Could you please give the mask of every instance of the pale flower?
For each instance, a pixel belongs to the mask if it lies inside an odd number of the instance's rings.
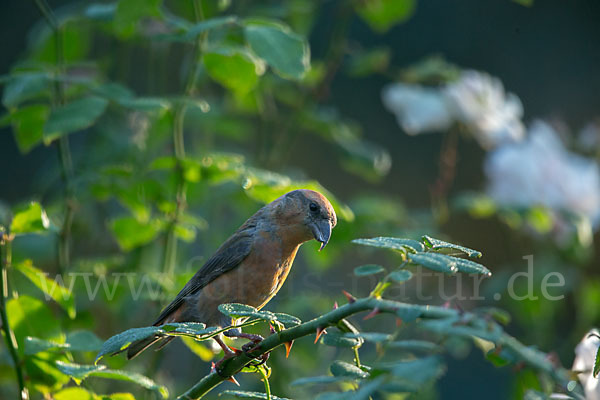
[[[518,97],[511,93],[506,93],[500,80],[483,73],[475,71],[465,71],[457,81],[450,84],[443,90],[455,119],[466,125],[483,148],[490,149],[502,143],[519,141],[523,138],[525,130],[521,120],[523,113],[523,107]]]
[[[593,329],[589,332],[588,332],[577,346],[575,350],[576,356],[573,363],[572,370],[580,373],[578,375],[579,380],[584,389],[585,396],[586,400],[600,400],[600,380],[596,377],[595,379],[592,373],[598,348],[600,345],[600,333],[597,329]]]
[[[484,169],[489,181],[487,192],[497,203],[508,206],[527,207],[541,205],[558,212],[565,211],[586,218],[596,228],[600,219],[600,169],[595,161],[570,152],[566,149],[555,131],[547,123],[536,121],[530,128],[528,138],[522,142],[504,145],[489,153],[485,161]]]
[[[425,132],[443,131],[449,128],[453,122],[453,118],[449,110],[444,97],[438,89],[428,88],[418,85],[411,84],[395,83],[385,87],[382,92],[382,99],[383,103],[388,110],[396,115],[398,123],[407,134],[412,135]]]

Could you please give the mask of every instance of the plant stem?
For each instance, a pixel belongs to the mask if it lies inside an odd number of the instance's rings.
[[[382,313],[390,313],[401,317],[406,312],[410,313],[418,310],[420,319],[435,319],[456,317],[460,315],[466,320],[479,318],[475,315],[441,307],[415,305],[394,301],[370,297],[360,299],[342,306],[312,320],[288,329],[283,330],[270,336],[261,342],[257,349],[249,352],[240,354],[224,361],[221,370],[212,373],[204,377],[187,391],[177,398],[181,400],[188,400],[201,398],[215,387],[239,371],[251,361],[287,342],[315,333],[317,328],[322,328],[335,325],[343,319],[360,312],[377,309]],[[559,384],[565,388],[569,380],[567,372],[563,369],[555,367],[545,356],[545,354],[524,345],[511,336],[502,331],[498,324],[490,323],[494,330],[501,330],[498,339],[494,341],[495,345],[511,351],[520,359],[530,366],[552,376]],[[490,336],[465,326],[464,329],[458,329],[451,333],[468,338],[479,335],[486,340],[490,340]]]
[[[58,270],[62,273],[66,271],[70,264],[70,250],[71,228],[74,216],[76,199],[75,199],[73,187],[73,176],[74,176],[71,152],[68,137],[63,135],[57,140],[56,145],[61,167],[61,176],[64,187],[64,217],[57,244]],[[55,41],[56,75],[60,76],[64,75],[64,63],[63,32],[52,10],[45,0],[35,0],[37,7],[49,25],[53,32]],[[62,84],[59,79],[54,79],[54,86],[52,104],[53,108],[59,107],[65,103],[65,97]]]
[[[265,391],[267,396],[267,400],[271,400],[271,393],[269,381],[267,375],[263,366],[260,366],[257,368],[259,373],[262,377],[263,383],[264,381]]]
[[[14,365],[19,389],[19,400],[29,399],[28,391],[26,387],[22,369],[22,365],[17,351],[18,345],[13,331],[10,326],[6,310],[6,301],[8,298],[8,281],[7,270],[11,263],[11,239],[9,235],[0,231],[0,286],[2,292],[0,298],[0,316],[4,333],[5,342],[8,349]]]
[[[174,114],[173,133],[173,140],[175,163],[174,171],[176,176],[176,195],[175,208],[167,230],[163,263],[163,271],[170,275],[174,272],[177,256],[177,239],[175,231],[177,224],[186,205],[186,185],[183,168],[183,162],[185,158],[184,127],[184,122],[187,105],[185,101],[182,101],[177,104]],[[200,54],[206,39],[206,33],[204,31],[194,43],[194,47],[192,59],[193,64],[188,73],[184,93],[186,97],[191,96],[196,86],[198,67]],[[201,0],[195,0],[193,3],[196,22],[204,20],[202,9]]]

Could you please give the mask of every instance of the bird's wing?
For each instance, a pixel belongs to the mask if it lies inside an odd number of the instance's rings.
[[[197,292],[221,275],[235,268],[247,257],[251,250],[256,226],[251,219],[246,222],[241,228],[225,242],[221,246],[217,251],[190,280],[179,293],[173,301],[164,309],[153,325],[159,325],[173,312],[177,310],[184,302],[186,297]]]

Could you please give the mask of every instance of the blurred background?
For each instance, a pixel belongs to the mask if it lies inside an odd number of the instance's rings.
[[[259,207],[291,189],[305,187],[325,191],[338,213],[339,223],[325,252],[317,252],[317,243],[305,244],[284,287],[267,308],[309,320],[343,301],[342,288],[358,296],[367,296],[377,281],[353,276],[354,267],[375,262],[391,268],[400,263],[396,254],[355,246],[351,239],[378,236],[418,238],[427,233],[482,251],[481,262],[495,274],[480,285],[483,300],[471,301],[472,281],[445,277],[442,291],[437,276],[423,278],[430,303],[468,309],[490,305],[507,310],[513,317],[506,330],[527,344],[553,354],[567,369],[572,365],[575,347],[585,333],[599,323],[598,227],[600,220],[600,73],[600,3],[594,1],[472,0],[238,1],[142,1],[96,2],[4,0],[0,6],[2,113],[0,120],[0,225],[10,226],[11,217],[34,201],[48,214],[47,225],[19,232],[12,244],[12,262],[64,277],[65,286],[74,280],[72,306],[47,302],[32,282],[12,270],[9,277],[14,296],[7,307],[19,342],[30,336],[65,342],[70,332],[89,331],[103,340],[128,328],[149,325],[160,310],[223,241]],[[491,365],[479,349],[457,341],[446,343],[446,371],[440,380],[408,398],[437,399],[522,398],[525,390],[546,388],[531,371]],[[131,363],[117,357],[104,360],[109,366],[147,374],[177,394],[209,372],[212,353],[202,345],[178,341],[158,353],[148,352]],[[340,350],[316,345],[308,338],[295,344],[289,359],[280,351],[271,355],[273,393],[292,398],[306,398],[322,388],[289,385],[290,380],[325,373]],[[40,353],[30,359],[24,355],[35,396],[55,394],[70,381],[49,362],[66,354]],[[527,255],[533,255],[532,288],[537,300],[513,300],[506,293],[511,274],[527,270]],[[135,299],[125,278],[115,283],[115,273],[149,274],[148,284],[163,296],[144,291]],[[96,392],[133,391],[137,398],[153,398],[150,392],[93,378],[89,381]],[[2,355],[0,397],[15,396],[13,372],[7,352]],[[552,271],[565,277],[565,286],[549,290],[558,302],[541,295],[541,282]],[[404,302],[423,303],[409,282],[403,292],[389,292]],[[356,320],[367,331],[396,329],[393,322]],[[376,345],[364,346],[365,360],[383,357]],[[259,35],[265,26],[279,29],[273,43]],[[104,275],[113,293],[100,286],[96,297],[88,294]],[[259,390],[263,385],[254,377],[246,377],[241,385]],[[528,293],[528,281],[516,280],[515,293]],[[419,332],[404,326],[398,334],[419,339]],[[76,356],[77,362],[92,363],[94,351]],[[376,398],[402,398],[406,395],[380,395]],[[197,22],[215,19],[213,26]]]

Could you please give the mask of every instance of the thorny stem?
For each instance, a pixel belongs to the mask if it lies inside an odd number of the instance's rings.
[[[64,272],[70,265],[70,248],[71,228],[74,216],[76,199],[75,199],[73,187],[73,176],[74,176],[71,152],[68,137],[63,135],[58,140],[56,144],[61,167],[61,176],[64,186],[64,220],[59,234],[57,248],[58,268],[60,272]],[[64,65],[63,32],[52,10],[45,0],[35,0],[37,7],[53,31],[55,42],[56,72],[58,76],[64,75]],[[52,104],[53,108],[57,107],[65,103],[65,98],[62,84],[59,79],[54,79],[54,86]]]
[[[312,320],[288,329],[273,334],[261,342],[259,346],[246,353],[242,353],[224,361],[221,369],[205,376],[187,391],[178,397],[179,400],[199,399],[227,379],[237,373],[254,359],[259,357],[288,342],[315,333],[316,329],[335,325],[345,318],[360,312],[378,309],[380,313],[389,313],[398,316],[418,310],[421,319],[439,319],[455,317],[459,315],[466,319],[478,319],[476,315],[436,306],[423,306],[404,303],[396,301],[367,297],[344,305]],[[497,324],[491,322],[490,329],[494,331],[499,331],[498,337],[494,342],[497,346],[511,351],[516,357],[532,367],[552,376],[565,390],[569,380],[567,371],[552,364],[543,353],[526,346],[501,330]],[[487,333],[483,333],[465,326],[455,329],[453,333],[468,338],[480,336],[486,340],[491,340]]]
[[[0,287],[2,292],[0,296],[0,315],[5,342],[13,362],[19,388],[18,400],[24,400],[29,398],[28,392],[26,387],[22,369],[22,364],[17,353],[18,345],[13,331],[10,326],[6,310],[6,301],[8,298],[8,287],[7,270],[11,263],[11,238],[7,233],[0,231],[0,262],[1,266],[0,277]]]
[[[185,115],[187,106],[185,101],[181,101],[176,107],[174,114],[173,138],[175,162],[176,186],[176,196],[175,209],[167,230],[164,254],[163,267],[163,271],[171,275],[174,271],[177,255],[177,241],[175,230],[182,213],[186,206],[186,185],[183,168],[183,163],[185,156],[184,131],[183,131]],[[194,47],[192,59],[193,64],[188,73],[184,92],[186,97],[191,96],[195,89],[198,72],[198,60],[206,38],[207,32],[203,32],[194,43]],[[201,0],[195,0],[193,3],[196,22],[202,21],[204,18],[202,9]]]

